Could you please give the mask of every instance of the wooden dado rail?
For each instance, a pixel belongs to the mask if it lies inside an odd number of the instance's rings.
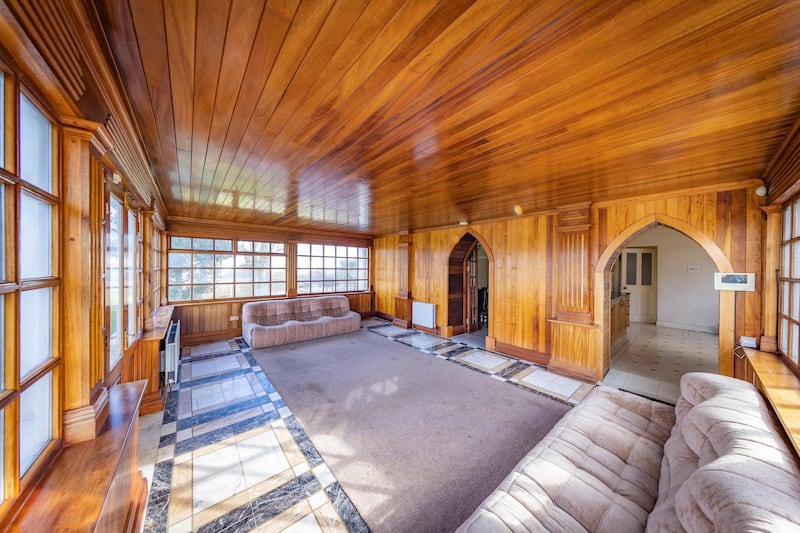
[[[796,454],[800,457],[800,379],[778,356],[745,347],[747,365],[745,371],[746,380],[754,384],[762,393],[769,402],[783,427],[791,444],[794,448]]]
[[[184,345],[197,344],[210,341],[227,339],[241,335],[241,307],[247,301],[221,301],[217,302],[182,304],[176,304],[174,320],[181,320],[181,340]],[[344,293],[350,303],[350,309],[361,314],[362,318],[367,318],[374,315],[374,292]],[[236,317],[234,321],[230,319]]]
[[[73,531],[78,532],[136,532],[140,530],[147,490],[146,482],[138,468],[138,423],[139,409],[145,387],[145,380],[113,386],[109,394],[109,415],[105,426],[96,438],[64,448],[9,526],[8,531],[35,532]]]

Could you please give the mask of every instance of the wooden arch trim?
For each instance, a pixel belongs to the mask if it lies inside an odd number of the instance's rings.
[[[464,260],[478,242],[481,245],[487,256],[489,264],[489,309],[493,307],[493,292],[491,288],[495,286],[494,255],[484,236],[470,227],[459,238],[450,250],[448,257],[448,294],[446,315],[447,322],[443,332],[448,338],[457,332],[459,325],[463,325],[463,276]],[[494,350],[493,326],[490,313],[486,348]]]
[[[610,354],[610,336],[604,333],[610,327],[608,303],[605,292],[605,278],[614,260],[627,243],[640,233],[659,225],[663,225],[686,235],[705,250],[720,272],[733,272],[732,262],[710,237],[699,229],[681,220],[662,214],[651,214],[633,223],[608,243],[607,247],[600,255],[594,267],[595,279],[595,303],[597,322],[604,334],[597,336],[597,352],[602,359],[608,361]],[[735,294],[731,291],[719,291],[719,357],[718,362],[720,375],[734,376],[734,359],[733,352],[735,340]],[[599,361],[598,368],[605,366]]]

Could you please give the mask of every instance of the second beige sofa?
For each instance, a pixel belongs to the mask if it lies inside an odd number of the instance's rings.
[[[360,314],[350,311],[347,296],[328,296],[249,302],[242,306],[242,332],[244,340],[253,348],[260,348],[296,342],[345,333],[358,330],[361,324]]]

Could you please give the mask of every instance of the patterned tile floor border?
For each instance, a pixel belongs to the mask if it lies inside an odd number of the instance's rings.
[[[189,531],[234,533],[241,531],[368,532],[369,528],[332,474],[313,444],[241,339],[186,348],[180,362],[179,377],[164,409],[144,526],[144,532],[180,533]]]
[[[507,382],[569,404],[576,405],[590,392],[594,385],[583,382],[549,372],[541,366],[506,355],[485,350],[412,329],[400,328],[380,319],[372,319],[364,324],[365,329],[444,360],[449,361],[488,375],[500,381]]]

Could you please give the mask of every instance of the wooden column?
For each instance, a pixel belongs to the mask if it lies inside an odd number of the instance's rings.
[[[591,226],[589,202],[558,208],[555,236],[554,271],[555,303],[555,320],[551,320],[551,358],[548,366],[557,372],[588,380],[597,380],[602,372],[602,356],[594,351],[598,329],[593,322],[592,303],[593,298],[590,259]]]
[[[777,325],[778,285],[776,273],[780,268],[780,252],[782,217],[782,207],[773,205],[762,208],[766,214],[766,223],[764,259],[765,266],[763,276],[763,333],[760,344],[761,351],[773,353],[777,350]]]
[[[400,236],[398,245],[396,267],[396,278],[398,282],[398,292],[395,298],[395,317],[392,323],[399,327],[406,328],[410,328],[412,324],[411,305],[412,301],[410,271],[411,249],[411,234],[405,234]]]
[[[108,392],[104,384],[105,356],[102,333],[103,315],[102,249],[103,245],[103,176],[101,164],[90,155],[92,145],[102,154],[111,147],[100,124],[80,119],[67,119],[61,129],[61,145],[63,157],[63,260],[61,289],[64,319],[62,352],[64,373],[64,399],[63,432],[65,444],[72,444],[92,439],[97,435],[107,416]]]
[[[145,274],[142,279],[143,285],[142,295],[143,301],[143,315],[144,319],[143,330],[148,331],[152,330],[153,326],[153,315],[158,306],[158,302],[153,302],[151,273],[152,257],[153,223],[154,210],[144,210],[142,213],[142,265],[145,270]]]
[[[297,241],[287,241],[285,244],[286,268],[286,292],[287,298],[293,298],[297,297],[297,288],[298,284],[297,279]]]

